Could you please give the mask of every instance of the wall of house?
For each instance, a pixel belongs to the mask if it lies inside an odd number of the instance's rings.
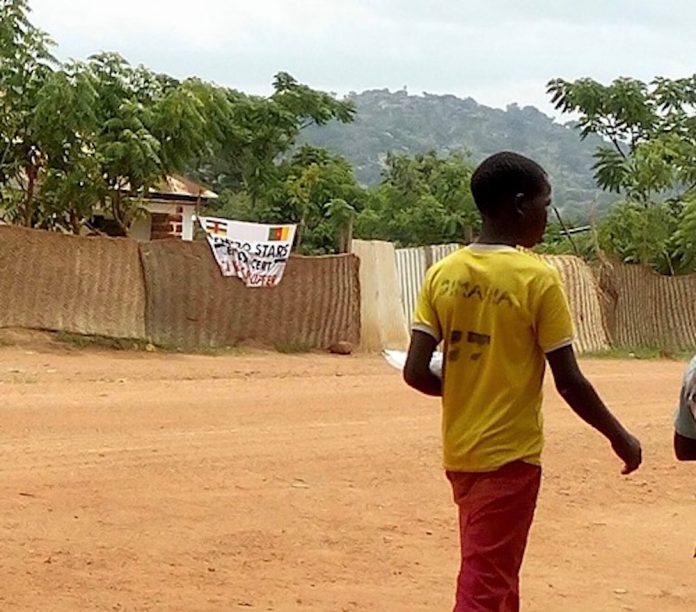
[[[182,240],[191,241],[193,240],[195,224],[195,206],[182,206]]]
[[[144,224],[137,228],[137,219],[132,227],[131,233],[134,227],[138,233],[138,237],[132,236],[139,240],[155,240],[171,238],[180,238],[187,241],[193,240],[194,228],[195,205],[181,204],[169,202],[147,202],[143,207],[148,211],[150,220],[150,229],[147,237],[142,238],[145,234]]]

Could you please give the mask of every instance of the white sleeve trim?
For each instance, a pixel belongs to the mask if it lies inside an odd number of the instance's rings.
[[[412,326],[412,331],[419,331],[427,334],[434,338],[437,342],[441,342],[441,337],[440,333],[434,330],[429,326],[425,324],[421,323],[414,323]]]
[[[553,345],[549,347],[543,349],[544,353],[547,354],[568,346],[573,346],[575,338],[571,337]]]

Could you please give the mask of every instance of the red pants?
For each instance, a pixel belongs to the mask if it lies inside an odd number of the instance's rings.
[[[461,559],[454,612],[517,612],[519,608],[519,573],[535,508],[541,480],[541,467],[517,461],[492,472],[481,473],[461,472],[446,472],[452,485],[454,500],[459,508]]]

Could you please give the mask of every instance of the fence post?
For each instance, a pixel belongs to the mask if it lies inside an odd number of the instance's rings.
[[[431,267],[434,262],[433,246],[427,246],[423,247],[425,258],[425,263],[426,271]]]

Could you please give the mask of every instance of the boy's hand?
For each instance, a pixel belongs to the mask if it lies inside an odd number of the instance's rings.
[[[627,475],[634,471],[640,466],[642,459],[642,454],[640,442],[624,428],[606,407],[592,386],[580,371],[574,351],[571,345],[548,353],[547,358],[552,370],[558,391],[575,413],[586,422],[603,434],[611,443],[613,450],[624,463],[622,474]]]
[[[640,465],[642,461],[642,451],[640,442],[636,437],[624,430],[620,435],[612,439],[611,444],[614,451],[620,459],[624,461],[624,467],[622,471],[623,476],[629,474],[636,470]]]

